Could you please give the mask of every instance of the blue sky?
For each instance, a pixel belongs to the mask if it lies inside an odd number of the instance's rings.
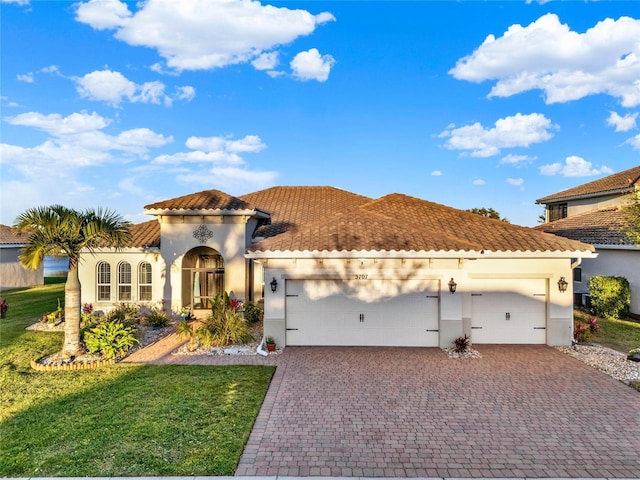
[[[535,199],[640,164],[640,2],[620,2],[326,1],[148,0],[140,3],[105,0],[80,2],[1,0],[1,79],[0,223],[11,224],[25,208],[58,203],[75,208],[108,207],[135,223],[151,219],[143,214],[144,204],[212,188],[239,195],[276,185],[329,185],[376,198],[395,191],[459,208],[492,207],[515,224],[534,226],[541,211]]]

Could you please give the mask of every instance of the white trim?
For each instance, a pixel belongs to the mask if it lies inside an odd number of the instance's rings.
[[[199,215],[210,216],[247,216],[267,219],[270,218],[270,214],[257,210],[247,210],[209,209],[145,209],[144,213],[149,215],[158,216],[195,216]]]
[[[633,245],[603,245],[595,244],[593,245],[596,249],[609,250],[623,250],[636,251],[640,251],[640,247]]]
[[[473,251],[451,251],[447,252],[439,251],[364,251],[319,251],[266,251],[250,252],[244,255],[248,259],[267,259],[326,258],[393,258],[439,258],[474,259],[497,258],[594,258],[598,256],[597,252],[579,251],[537,251],[497,252],[485,251],[481,252]]]

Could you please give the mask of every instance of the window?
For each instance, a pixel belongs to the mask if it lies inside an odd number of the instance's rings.
[[[131,295],[132,291],[131,290],[131,265],[127,262],[121,262],[118,266],[118,301],[123,302],[132,300]]]
[[[109,301],[111,298],[111,275],[110,264],[104,262],[100,262],[97,266],[97,301]]]
[[[567,217],[567,203],[563,203],[561,204],[556,204],[548,205],[548,222],[552,222],[556,220],[562,219]]]
[[[578,266],[580,267],[575,267],[573,270],[573,281],[580,282],[582,281],[582,267]]]
[[[138,291],[139,289],[138,297],[139,301],[152,301],[152,268],[150,263],[146,262],[141,262],[138,267]]]

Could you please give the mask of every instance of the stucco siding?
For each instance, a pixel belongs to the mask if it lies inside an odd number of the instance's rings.
[[[598,257],[594,259],[584,259],[582,263],[582,282],[574,282],[574,288],[578,291],[589,292],[589,279],[594,276],[620,276],[625,277],[629,281],[631,293],[631,302],[630,309],[632,314],[640,315],[640,249],[629,249],[621,250],[610,248],[597,247]]]
[[[0,247],[0,290],[41,285],[44,283],[44,268],[43,263],[35,270],[28,269],[22,266],[18,258],[20,253],[20,247]]]

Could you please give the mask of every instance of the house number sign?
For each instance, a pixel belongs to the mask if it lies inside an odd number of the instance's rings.
[[[201,244],[206,244],[207,240],[213,237],[213,233],[206,225],[202,224],[193,232],[193,237],[197,239]]]

